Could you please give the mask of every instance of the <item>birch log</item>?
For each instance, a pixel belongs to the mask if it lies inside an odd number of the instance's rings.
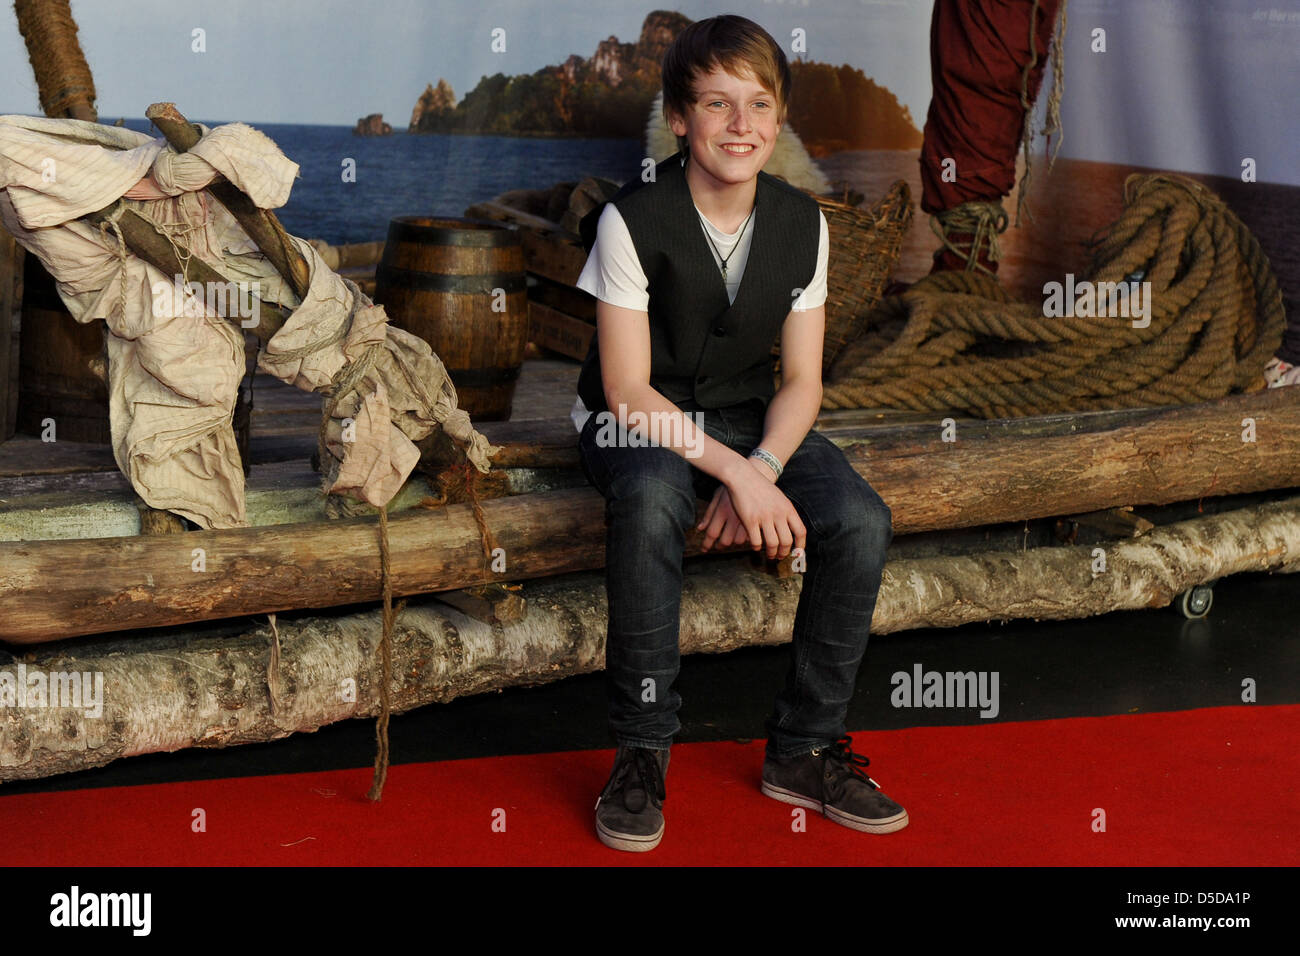
[[[0,780],[30,779],[103,765],[125,756],[273,740],[378,711],[380,613],[376,610],[325,618],[307,618],[211,634],[124,635],[118,638],[49,646],[0,664]],[[1061,619],[1164,605],[1186,588],[1245,571],[1300,572],[1300,502],[1300,497],[1161,527],[1142,537],[1106,543],[1106,570],[1098,574],[1092,545],[892,561],[885,567],[872,633],[1020,617]],[[510,686],[538,684],[602,668],[607,615],[602,574],[587,571],[525,585],[529,613],[518,623],[487,625],[431,600],[418,601],[401,613],[393,634],[393,712]],[[721,652],[744,646],[781,644],[790,640],[801,577],[781,578],[752,567],[748,556],[687,562],[680,631],[682,652]],[[29,684],[33,675],[82,675],[81,685],[95,687],[95,675],[102,675],[102,697],[78,707],[22,706],[2,695],[14,692],[19,674]],[[271,646],[279,640],[278,669],[271,673]]]

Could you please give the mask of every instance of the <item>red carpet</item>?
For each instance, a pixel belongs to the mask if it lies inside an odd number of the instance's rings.
[[[668,782],[667,830],[661,847],[646,855],[607,850],[594,837],[592,805],[611,768],[612,750],[393,766],[381,805],[366,802],[369,769],[10,796],[0,790],[0,832],[4,832],[4,863],[14,865],[682,864],[1057,865],[1295,865],[1300,862],[1298,706],[1245,706],[1192,711],[854,734],[855,747],[872,758],[871,774],[910,811],[911,826],[885,837],[855,833],[809,811],[805,832],[792,832],[792,807],[765,798],[756,790],[763,744],[706,743],[675,746]],[[206,812],[206,832],[191,831],[195,807]],[[1093,832],[1094,807],[1105,810],[1106,833]],[[505,832],[492,831],[496,809],[505,810]]]

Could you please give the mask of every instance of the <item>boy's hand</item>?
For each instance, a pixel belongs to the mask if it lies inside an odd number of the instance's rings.
[[[732,505],[726,485],[718,487],[697,529],[705,532],[702,550],[709,552],[715,541],[724,548],[748,540],[746,531]]]
[[[723,536],[719,542],[724,546],[747,539],[756,551],[765,546],[768,559],[785,558],[793,548],[805,549],[806,531],[793,504],[775,485],[775,477],[767,466],[755,459],[748,459],[746,467],[738,468],[733,479],[718,490],[699,528],[708,527],[704,548],[708,549],[721,530]],[[727,519],[734,519],[739,526],[728,534],[732,522]]]

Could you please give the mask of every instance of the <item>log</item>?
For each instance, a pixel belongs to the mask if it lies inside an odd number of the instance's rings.
[[[1157,504],[1300,486],[1300,389],[1291,388],[1154,412],[1140,423],[1092,433],[1039,438],[1005,437],[936,443],[929,453],[896,457],[876,454],[871,445],[849,445],[845,456],[891,507],[895,534],[1019,521],[1126,505]],[[170,537],[0,543],[0,601],[6,610],[0,641],[31,643],[130,628],[163,626],[298,608],[325,607],[377,599],[380,583],[376,519],[365,517],[332,522],[196,532]],[[582,488],[484,501],[481,511],[505,562],[488,562],[471,507],[453,504],[437,513],[401,514],[389,522],[393,594],[407,595],[547,576],[603,565],[603,500],[594,489]],[[1242,420],[1253,420],[1256,441],[1242,442]],[[697,553],[702,537],[693,528],[687,538],[687,554]],[[204,571],[190,570],[201,550]],[[697,521],[707,504],[697,501]]]
[[[171,241],[136,211],[128,207],[121,212],[117,225],[130,252],[161,271],[167,276],[188,275],[190,281],[225,284],[228,280],[214,268],[196,256],[190,259],[187,267],[181,263]],[[258,324],[248,330],[264,345],[283,326],[288,313],[273,304],[259,300]],[[85,221],[96,224],[109,221],[124,202],[120,200],[109,207],[84,217]],[[223,316],[241,328],[239,317]]]
[[[310,281],[310,270],[306,261],[293,245],[287,233],[273,213],[258,207],[240,189],[219,175],[206,189],[225,206],[249,237],[288,283],[300,301],[306,297]],[[177,152],[184,153],[197,144],[201,137],[200,130],[186,120],[173,103],[154,103],[147,108],[146,116],[160,131]]]
[[[99,766],[130,755],[266,741],[379,712],[378,609],[338,616],[278,620],[279,657],[274,701],[269,686],[271,627],[246,624],[53,645],[23,654],[24,672],[102,674],[102,713],[51,707],[7,708],[0,717],[0,780],[26,780]],[[1107,543],[1107,572],[1095,575],[1092,548],[1060,547],[888,562],[872,625],[873,633],[1020,617],[1067,619],[1115,610],[1163,606],[1186,588],[1245,571],[1300,572],[1300,497],[1158,528],[1143,538]],[[602,668],[607,619],[603,574],[588,571],[529,585],[529,614],[517,623],[490,625],[419,598],[400,615],[394,630],[391,693],[393,713],[501,688],[546,682]],[[778,578],[753,568],[746,557],[687,562],[679,639],[684,653],[721,652],[744,646],[782,644],[790,639],[802,578]],[[0,670],[16,677],[19,661],[0,652]],[[887,691],[885,674],[873,678]]]

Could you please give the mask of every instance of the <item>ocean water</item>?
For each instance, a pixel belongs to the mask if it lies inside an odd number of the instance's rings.
[[[355,137],[347,126],[269,124],[260,126],[301,169],[289,201],[277,214],[291,234],[337,244],[384,239],[392,217],[415,215],[462,216],[467,207],[511,189],[542,188],[596,174],[620,182],[638,173],[644,152],[640,140],[395,134],[387,137]],[[1087,271],[1084,242],[1122,213],[1124,181],[1134,166],[1061,159],[1049,175],[1041,157],[1035,157],[1030,219],[1003,235],[1001,280],[1017,297],[1033,299],[1047,281]],[[1300,344],[1300,243],[1296,244],[1294,222],[1300,218],[1300,187],[1196,176],[1221,195],[1255,234],[1275,270]],[[911,282],[928,272],[937,242],[920,207],[919,150],[854,150],[835,153],[816,161],[831,182],[843,181],[865,194],[869,205],[897,178],[908,181],[916,207],[913,225],[904,242],[894,276]],[[343,161],[355,160],[356,182],[343,182]],[[126,122],[130,128],[157,135],[146,119]],[[1016,194],[1004,199],[1004,207],[1014,214]]]
[[[622,182],[638,169],[643,149],[637,139],[577,139],[395,134],[385,137],[357,137],[345,126],[270,124],[258,125],[301,170],[287,205],[276,212],[288,231],[303,238],[319,238],[333,244],[385,239],[389,221],[397,216],[426,215],[461,217],[466,207],[512,189],[544,188],[594,174]],[[355,160],[356,182],[345,182],[342,175],[345,159]],[[156,136],[147,120],[126,120],[127,127]],[[198,120],[212,126],[224,121]]]

